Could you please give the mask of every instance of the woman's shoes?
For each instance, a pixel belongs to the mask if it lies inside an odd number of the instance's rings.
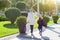
[[[33,36],[33,33],[30,34]]]

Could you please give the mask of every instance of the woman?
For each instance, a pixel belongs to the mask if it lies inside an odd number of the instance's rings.
[[[30,12],[28,13],[27,22],[28,22],[30,26],[31,34],[33,34],[33,29],[35,22],[34,12],[33,9],[30,9]]]

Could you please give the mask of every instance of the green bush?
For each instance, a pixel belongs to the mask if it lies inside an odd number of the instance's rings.
[[[0,10],[3,9],[8,8],[6,7],[10,7],[10,3],[11,5],[10,1],[6,0],[0,0]]]
[[[10,8],[6,11],[5,12],[6,17],[11,21],[12,25],[13,24],[18,16],[20,16],[20,10],[16,8]]]
[[[19,26],[20,27],[21,26],[22,27],[26,25],[26,17],[25,16],[21,16],[19,17],[18,17],[16,21],[18,27]]]
[[[5,17],[7,16],[0,14],[0,21],[8,21],[8,18]]]
[[[45,16],[44,15],[43,20],[46,25],[49,21],[50,20],[49,17]]]
[[[54,22],[58,22],[57,21],[59,18],[59,16],[57,15],[53,15],[55,16],[52,16]]]
[[[26,11],[27,7],[27,5],[25,3],[21,2],[18,1],[16,5],[16,7],[20,9],[22,11]]]
[[[25,34],[26,32],[26,17],[25,16],[21,16],[17,18],[16,23],[19,29],[20,34]]]

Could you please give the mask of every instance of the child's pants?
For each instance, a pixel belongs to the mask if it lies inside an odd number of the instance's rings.
[[[42,33],[42,28],[40,28],[39,31],[40,32]]]

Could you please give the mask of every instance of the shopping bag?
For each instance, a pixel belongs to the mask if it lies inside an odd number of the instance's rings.
[[[28,22],[26,25],[26,32],[30,32],[30,24]]]
[[[47,28],[43,26],[42,28],[42,32],[44,32],[46,29]]]

